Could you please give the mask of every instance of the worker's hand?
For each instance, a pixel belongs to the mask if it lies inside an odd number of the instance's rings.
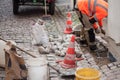
[[[103,28],[99,28],[101,29],[101,33],[105,35],[106,33],[104,29]]]
[[[96,30],[95,28],[95,33],[99,34],[100,32],[101,31],[97,28]]]

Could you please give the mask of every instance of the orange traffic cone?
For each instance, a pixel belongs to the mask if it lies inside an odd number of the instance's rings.
[[[71,38],[71,39],[70,43],[66,52],[66,55],[63,61],[59,63],[61,64],[60,65],[64,68],[72,68],[76,67],[76,63],[75,60],[76,62],[75,57],[75,38],[74,34]]]
[[[72,31],[72,26],[71,13],[69,12],[68,11],[67,15],[66,28],[64,31],[65,34],[70,34]]]

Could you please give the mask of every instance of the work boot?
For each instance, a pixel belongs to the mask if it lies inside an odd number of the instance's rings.
[[[89,47],[91,51],[95,51],[97,48],[98,47],[94,44],[95,45],[89,45]]]
[[[83,46],[87,45],[87,41],[85,40],[80,40],[80,45]]]
[[[95,34],[93,29],[92,28],[88,30],[88,32],[89,42],[93,43],[94,41],[95,43]]]
[[[93,51],[97,50],[97,46],[96,42],[93,42],[89,44],[89,47],[91,51]]]
[[[101,33],[105,35],[106,34],[104,29],[101,28]]]
[[[82,56],[82,54],[78,53],[76,53],[76,58],[81,58]]]
[[[75,39],[77,40],[75,41],[79,44],[81,45],[79,46],[87,46],[87,41],[84,39],[80,39],[80,37]]]

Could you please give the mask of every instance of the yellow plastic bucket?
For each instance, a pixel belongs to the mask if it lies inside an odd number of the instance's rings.
[[[98,70],[90,68],[82,68],[84,69],[79,69],[75,72],[76,80],[100,80],[100,72]]]

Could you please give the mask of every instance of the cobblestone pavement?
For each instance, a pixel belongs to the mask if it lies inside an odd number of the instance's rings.
[[[32,24],[34,24],[38,19],[39,18],[43,15],[44,15],[44,10],[39,7],[20,7],[20,14],[15,16],[14,14],[13,16],[12,9],[12,0],[0,0],[0,37],[4,38],[2,39],[10,40],[14,40],[17,44],[20,47],[26,50],[31,50],[31,53],[34,49],[35,51],[34,46],[33,48],[31,41],[32,43],[31,32],[31,28]],[[1,70],[0,71],[0,80],[4,80],[5,74],[3,73],[5,73],[3,69]],[[28,57],[30,57],[22,52],[19,52],[23,54],[22,56],[26,59]],[[35,54],[37,54],[36,52]]]
[[[4,1],[0,1],[0,33],[1,37],[7,40],[14,40],[17,44],[19,46],[26,49],[31,49],[32,47],[32,43],[31,45],[32,40],[31,35],[32,37],[31,32],[32,34],[31,28],[32,24],[33,24],[43,15],[44,11],[44,10],[40,8],[42,7],[33,7],[35,8],[28,6],[30,7],[25,7],[27,6],[23,7],[21,5],[20,10],[20,14],[18,15],[13,15],[12,10],[12,0],[2,0]]]
[[[12,0],[0,0],[0,33],[1,37],[7,40],[14,40],[17,44],[19,46],[25,49],[26,50],[33,52],[37,50],[36,49],[33,45],[32,47],[32,34],[31,36],[32,31],[31,27],[34,23],[36,21],[40,18],[41,18],[44,13],[43,9],[39,7],[34,7],[36,8],[30,7],[21,7],[20,10],[21,13],[18,15],[17,16],[13,15],[12,10]],[[97,64],[94,60],[94,59],[91,54],[87,53],[85,54],[83,54],[84,60],[77,62],[78,67],[82,68],[83,67],[91,67],[97,69],[102,73],[101,80],[119,80],[120,74],[120,63],[118,62],[111,63],[104,65],[103,64],[100,68]],[[59,10],[57,9],[56,13],[53,17],[52,15],[53,23],[51,20],[50,24],[54,26],[48,28],[51,28],[50,31],[47,32],[51,34],[58,33],[56,34],[64,37],[63,32],[63,31],[65,27],[65,23],[63,23],[60,21],[62,18],[63,22],[65,21],[65,19],[64,14],[58,15],[56,14],[60,14]],[[52,69],[50,69],[50,76],[51,80],[75,80],[73,79],[64,79],[60,78],[58,73]],[[48,56],[48,60],[50,59],[51,61],[51,55],[53,59],[52,58],[51,64],[55,66],[56,68],[55,60],[56,58],[54,54],[46,55]],[[3,74],[5,73],[3,69],[0,69],[0,80],[4,80],[5,75]],[[22,53],[25,59],[29,57],[23,53]],[[36,55],[40,56],[39,55],[36,51],[35,55]],[[56,27],[55,27],[56,25],[60,25]],[[77,20],[72,20],[75,21]],[[74,23],[73,25],[75,25]],[[58,22],[55,22],[56,21]],[[55,32],[56,31],[58,32]]]

